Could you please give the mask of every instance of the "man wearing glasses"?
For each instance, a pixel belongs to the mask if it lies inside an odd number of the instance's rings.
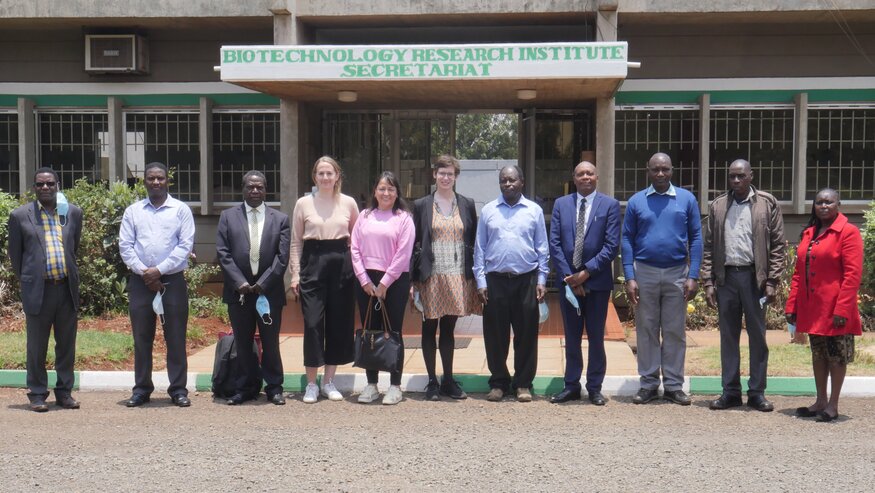
[[[47,412],[48,380],[45,366],[50,333],[53,327],[55,339],[55,367],[57,379],[54,389],[57,405],[66,409],[78,409],[81,404],[70,395],[74,384],[74,365],[79,297],[79,279],[76,258],[82,230],[82,212],[80,208],[66,203],[66,199],[58,200],[58,175],[50,168],[41,168],[35,172],[33,191],[37,200],[17,208],[11,213],[8,223],[8,252],[13,270],[21,285],[21,299],[26,318],[26,364],[28,395],[31,411]]]

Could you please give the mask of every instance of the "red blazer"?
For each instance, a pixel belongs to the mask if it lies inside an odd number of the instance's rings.
[[[849,334],[861,335],[861,321],[857,303],[857,295],[861,283],[863,252],[863,243],[859,229],[848,222],[847,217],[840,213],[832,224],[820,237],[812,238],[816,232],[814,227],[806,228],[797,249],[797,258],[789,296],[785,309],[785,313],[796,314],[796,326],[798,331],[815,335],[832,336]],[[813,240],[808,278],[805,273],[806,251]],[[834,314],[848,319],[845,326],[840,328],[833,324]]]

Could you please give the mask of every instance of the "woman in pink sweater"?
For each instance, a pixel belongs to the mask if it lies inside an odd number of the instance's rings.
[[[399,195],[401,188],[397,178],[387,170],[380,175],[375,186],[370,208],[361,213],[352,231],[350,246],[353,268],[360,285],[357,294],[360,314],[363,324],[369,303],[374,303],[372,318],[380,321],[382,316],[376,309],[377,300],[387,313],[393,334],[402,344],[401,331],[406,303],[410,285],[409,268],[415,234],[413,221],[405,203]],[[358,398],[359,403],[371,403],[379,397],[378,371],[366,370],[367,385]],[[382,401],[386,405],[396,404],[402,400],[400,385],[402,373],[401,369],[390,374],[390,387]]]

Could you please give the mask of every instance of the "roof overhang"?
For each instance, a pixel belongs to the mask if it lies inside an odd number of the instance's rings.
[[[224,46],[221,50],[221,80],[282,98],[332,107],[430,108],[437,107],[468,108],[573,107],[582,105],[596,98],[611,97],[628,74],[627,43],[622,42],[564,43],[415,45],[356,45]],[[354,93],[355,102],[339,102],[339,93]],[[520,99],[533,95],[519,90],[535,90],[534,99]]]

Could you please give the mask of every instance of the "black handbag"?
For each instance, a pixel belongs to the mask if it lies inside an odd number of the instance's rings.
[[[382,312],[382,329],[372,329],[372,309],[374,305],[372,297],[369,301],[362,329],[355,330],[355,353],[353,366],[369,370],[393,372],[399,370],[403,367],[404,347],[397,338],[393,337],[386,306],[378,306],[376,310]]]

